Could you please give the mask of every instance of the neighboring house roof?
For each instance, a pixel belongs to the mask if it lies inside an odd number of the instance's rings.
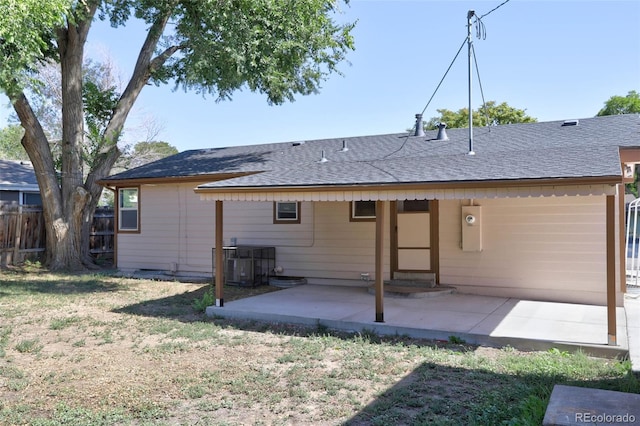
[[[157,179],[180,179],[206,176],[214,181],[199,188],[256,188],[425,183],[478,182],[553,179],[604,178],[618,179],[622,176],[619,147],[640,147],[640,115],[619,115],[580,119],[577,125],[564,125],[564,121],[518,124],[474,128],[473,136],[475,155],[469,155],[469,129],[446,129],[449,140],[436,140],[437,131],[428,131],[424,137],[416,137],[406,133],[220,148],[187,151],[104,179],[102,183],[106,184]],[[217,174],[224,175],[222,180],[214,179]],[[344,142],[349,150],[341,152]],[[323,153],[328,161],[320,162]]]
[[[0,160],[0,190],[23,191],[39,191],[38,185],[35,172],[31,163],[26,161]]]

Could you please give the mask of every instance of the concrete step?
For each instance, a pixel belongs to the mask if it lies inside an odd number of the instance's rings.
[[[397,280],[431,280],[435,282],[435,277],[436,279],[435,273],[421,272],[394,272],[392,279]]]
[[[414,287],[423,288],[427,289],[436,287],[436,283],[435,280],[423,279],[393,279],[384,281],[385,286],[390,287]]]
[[[392,298],[430,298],[455,293],[455,287],[443,286],[427,287],[421,286],[384,285],[384,296]],[[375,294],[375,286],[370,286],[368,289],[369,294]]]

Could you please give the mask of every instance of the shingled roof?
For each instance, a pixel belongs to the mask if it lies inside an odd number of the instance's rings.
[[[568,125],[563,121],[506,125],[474,128],[474,155],[469,155],[468,129],[447,129],[449,140],[436,140],[437,131],[427,131],[424,138],[405,133],[194,150],[187,151],[104,179],[103,183],[112,185],[122,181],[202,177],[220,174],[226,176],[199,188],[291,187],[420,183],[471,182],[575,178],[617,178],[621,176],[619,147],[640,147],[640,116],[632,114],[581,119],[574,125]],[[320,162],[323,153],[328,162]],[[348,150],[341,150],[346,143]]]
[[[27,161],[0,160],[0,190],[25,191],[38,191],[39,189],[35,173],[32,164]]]

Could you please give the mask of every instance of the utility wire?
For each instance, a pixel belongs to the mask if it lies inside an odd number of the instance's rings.
[[[486,29],[482,19],[483,18],[495,11],[510,1],[511,0],[504,0],[501,4],[497,6],[493,9],[479,17],[475,14],[476,20],[476,35],[478,39],[486,39]],[[440,87],[464,46],[467,41],[466,36],[465,38],[453,59],[433,93],[429,100],[423,109],[421,113],[423,115]],[[475,50],[474,52],[474,61],[475,59]],[[476,71],[477,69],[477,61],[476,63]],[[473,45],[472,48],[473,51]]]
[[[482,99],[482,103],[485,115],[487,122],[487,126],[491,125],[490,124],[489,117],[487,109],[487,105],[485,99],[483,91],[483,87],[481,81],[477,60],[475,52],[475,47],[474,49],[473,45],[471,46],[475,67],[476,73],[478,80],[481,95]]]
[[[476,36],[479,39],[486,39],[486,28],[481,18],[484,18],[509,2],[511,0],[506,0],[480,17],[475,14]],[[426,111],[438,90],[452,67],[467,41],[467,36],[465,38],[453,59],[421,113],[421,116]],[[476,72],[478,77],[485,115],[487,119],[487,124],[489,124],[489,119],[486,107],[482,85],[480,79],[479,71],[475,54],[475,49],[471,46],[476,67]],[[407,135],[401,146],[396,150],[382,157],[386,158],[402,150],[408,141],[409,135]],[[413,129],[415,131],[416,126],[423,124],[416,122],[416,123]]]
[[[465,39],[461,45],[453,59],[448,67],[429,100],[425,106],[420,114],[422,115],[426,110],[430,104],[440,87],[456,60],[463,48],[467,40],[465,36]],[[386,158],[402,150],[408,141],[409,135],[407,135],[401,146],[396,150],[391,152],[382,158]],[[415,127],[414,125],[413,131],[418,126],[422,126],[422,122],[416,122]]]
[[[486,40],[486,29],[484,24],[480,17],[474,14],[475,18],[476,32],[476,36],[477,38],[482,40]]]
[[[511,0],[505,0],[504,2],[497,6],[493,9],[486,13],[481,16],[480,19],[484,18],[485,17],[498,9],[510,1]]]
[[[433,93],[429,100],[423,109],[421,113],[422,114],[425,112],[432,100],[435,95],[446,77],[451,68],[455,62],[458,56],[462,50],[467,40],[466,36],[465,38],[452,61],[443,76]]]

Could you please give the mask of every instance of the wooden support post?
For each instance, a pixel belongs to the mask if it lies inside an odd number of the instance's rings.
[[[383,306],[384,290],[384,226],[386,202],[384,201],[376,201],[376,227],[375,266],[375,295],[376,311],[375,322],[384,322],[384,310]]]
[[[608,345],[617,346],[616,301],[616,284],[615,280],[616,276],[616,256],[615,233],[616,229],[615,224],[615,206],[616,200],[614,195],[607,195],[606,202],[606,248],[607,304]]]
[[[215,202],[215,279],[216,307],[223,307],[224,266],[223,264],[224,260],[223,239],[223,201],[217,200]]]
[[[618,213],[617,217],[618,221],[618,234],[619,236],[618,241],[619,263],[619,274],[620,280],[619,291],[623,294],[627,292],[626,267],[626,253],[627,247],[625,223],[625,217],[626,213],[625,208],[625,184],[618,184],[617,188],[618,208]]]

